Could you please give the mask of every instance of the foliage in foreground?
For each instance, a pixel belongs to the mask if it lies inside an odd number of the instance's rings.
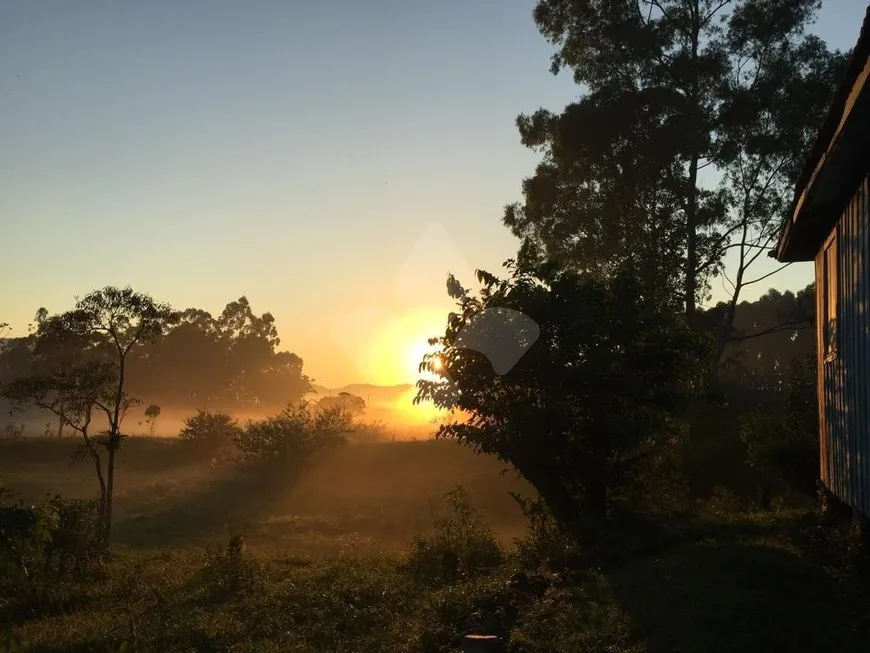
[[[468,495],[462,486],[458,486],[446,494],[449,510],[448,514],[433,514],[434,533],[427,535],[420,534],[413,538],[407,563],[407,567],[415,577],[426,581],[447,582],[478,577],[498,567],[504,561],[504,554],[489,526],[472,506]]]
[[[507,462],[532,484],[561,525],[574,527],[581,518],[596,524],[607,518],[619,493],[632,483],[649,459],[664,454],[682,434],[681,412],[694,387],[709,343],[691,331],[682,318],[664,304],[661,296],[628,271],[605,281],[548,266],[530,270],[511,265],[511,277],[503,280],[485,272],[477,273],[483,287],[476,297],[453,281],[451,293],[458,300],[459,312],[452,314],[444,336],[433,341],[442,351],[428,356],[422,365],[440,378],[419,381],[417,400],[464,412],[468,419],[442,425],[437,433]]]
[[[640,554],[596,570],[566,564],[540,572],[509,551],[497,566],[474,576],[458,576],[448,583],[419,576],[409,562],[416,554],[413,546],[403,558],[360,558],[353,556],[318,562],[246,551],[238,538],[210,551],[167,550],[155,555],[122,554],[99,571],[51,585],[36,612],[20,613],[20,596],[4,593],[0,607],[0,631],[5,627],[10,650],[37,650],[47,652],[100,650],[153,652],[216,651],[454,653],[466,633],[481,632],[502,635],[510,653],[564,653],[580,651],[627,653],[766,651],[864,651],[870,628],[866,588],[858,583],[844,546],[847,531],[822,529],[813,515],[791,512],[751,513],[717,504],[702,509],[664,534],[633,533],[633,537],[661,543],[655,554]]]
[[[48,585],[74,577],[80,577],[102,561],[107,551],[103,534],[98,501],[67,499],[55,496],[44,502],[29,506],[22,503],[0,506],[0,596],[7,592],[26,598],[43,592]]]

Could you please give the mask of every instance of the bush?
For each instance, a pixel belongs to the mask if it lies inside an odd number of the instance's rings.
[[[685,474],[684,443],[676,432],[660,446],[651,447],[646,455],[642,456],[633,468],[632,473],[613,495],[614,510],[625,514],[632,513],[664,517],[685,511],[689,506],[689,489]]]
[[[462,486],[458,486],[445,495],[449,510],[448,515],[437,515],[433,517],[434,533],[430,535],[416,535],[412,541],[406,567],[419,581],[453,582],[457,580],[475,578],[498,566],[504,560],[504,555],[491,530],[472,506],[466,492]]]
[[[22,437],[26,426],[22,423],[17,425],[9,422],[9,424],[5,425],[0,433],[0,437],[13,440]]]
[[[216,450],[229,446],[241,430],[236,421],[231,415],[223,412],[216,412],[200,409],[196,414],[185,419],[183,427],[178,436],[184,441],[193,443],[211,450]]]
[[[29,591],[45,582],[71,576],[81,576],[102,561],[107,551],[99,509],[99,502],[90,500],[67,499],[56,496],[47,502],[32,506],[19,505],[0,507],[0,578],[23,591]]]
[[[581,551],[574,539],[568,536],[555,520],[542,501],[523,498],[513,492],[512,495],[522,509],[527,521],[528,531],[525,537],[516,540],[514,554],[522,569],[541,569],[559,571],[574,566],[579,559]]]
[[[758,407],[741,420],[739,434],[746,450],[747,463],[754,469],[763,474],[775,476],[785,488],[811,495],[815,492],[819,475],[818,412],[815,386],[816,380],[812,369],[796,363],[787,387],[783,409],[779,413]]]
[[[389,441],[388,430],[386,424],[382,421],[377,420],[368,422],[357,422],[354,426],[349,439],[354,443],[361,444],[383,442]]]
[[[289,406],[277,415],[258,421],[250,421],[246,427],[235,434],[234,441],[243,462],[265,466],[282,471],[297,471],[304,468],[316,452],[344,444],[348,433],[353,429],[351,416],[340,408],[319,409],[306,402]]]
[[[49,503],[49,507],[56,516],[55,528],[52,533],[47,554],[47,562],[58,575],[71,574],[80,575],[102,562],[107,552],[107,547],[103,533],[103,523],[100,513],[99,502],[95,500],[67,499],[56,496]]]
[[[243,537],[237,534],[231,536],[225,547],[221,548],[210,547],[206,549],[203,576],[208,587],[211,598],[221,600],[225,600],[232,597],[252,594],[258,589],[260,577],[260,569],[255,559],[247,553]]]

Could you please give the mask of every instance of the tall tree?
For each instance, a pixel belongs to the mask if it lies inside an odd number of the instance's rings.
[[[256,316],[245,296],[229,303],[217,318],[205,311],[191,308],[182,312],[178,323],[166,331],[152,347],[141,351],[132,362],[131,384],[137,394],[165,405],[177,405],[233,409],[251,406],[281,406],[300,400],[311,387],[310,379],[303,373],[303,360],[294,353],[278,350],[280,343],[273,317],[269,312]]]
[[[0,395],[19,408],[31,406],[56,416],[61,423],[80,435],[82,439],[82,447],[76,454],[76,458],[89,457],[93,463],[100,491],[100,513],[105,523],[109,498],[109,490],[100,449],[107,441],[96,434],[95,415],[112,400],[112,392],[116,379],[116,370],[107,361],[91,360],[72,367],[58,367],[52,370],[39,372],[26,376],[21,376],[0,386]]]
[[[725,254],[734,247],[740,254],[733,294],[734,304],[747,283],[746,269],[770,243],[789,203],[798,165],[821,119],[846,59],[806,31],[821,3],[814,0],[539,0],[533,16],[542,34],[558,48],[552,59],[553,74],[567,67],[582,90],[581,97],[558,115],[545,110],[519,117],[518,125],[524,145],[544,153],[535,175],[524,182],[524,201],[507,207],[503,222],[524,241],[524,256],[555,258],[582,270],[608,275],[627,261],[670,290],[694,322],[698,303],[706,298],[711,278],[722,271]],[[720,355],[734,318],[731,309],[717,349]]]
[[[127,392],[128,362],[134,349],[158,338],[165,328],[177,320],[177,314],[167,305],[156,302],[148,295],[135,292],[130,288],[107,287],[93,292],[78,300],[73,310],[41,320],[38,327],[34,348],[36,352],[59,345],[63,351],[74,352],[70,359],[47,370],[34,369],[34,375],[14,381],[3,389],[3,394],[19,403],[29,403],[54,412],[83,436],[87,452],[95,462],[101,489],[101,503],[106,539],[110,537],[111,531],[116,459],[123,438],[122,423],[130,409],[139,401]],[[89,431],[93,415],[97,410],[105,416],[108,428],[98,439],[91,438]],[[98,445],[105,449],[107,459],[104,473]]]
[[[526,477],[563,527],[585,529],[578,518],[596,526],[585,533],[593,537],[608,511],[613,492],[628,485],[641,460],[661,450],[680,431],[677,417],[697,378],[697,361],[705,350],[704,339],[687,329],[684,318],[664,309],[657,293],[632,271],[619,271],[604,281],[547,265],[528,271],[514,266],[507,280],[479,271],[482,288],[477,297],[450,280],[459,309],[450,315],[444,336],[430,341],[441,350],[425,357],[422,367],[436,378],[419,380],[416,401],[431,401],[438,407],[464,412],[464,420],[440,425],[437,436],[454,439],[479,451],[496,455]],[[513,350],[515,364],[506,370],[502,364]]]

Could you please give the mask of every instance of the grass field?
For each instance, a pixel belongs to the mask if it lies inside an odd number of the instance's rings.
[[[402,551],[412,536],[430,526],[432,511],[441,508],[444,494],[459,483],[468,490],[475,505],[505,543],[522,534],[525,528],[521,511],[508,492],[531,493],[529,487],[512,474],[501,475],[502,465],[495,459],[479,456],[453,443],[435,440],[353,445],[326,455],[298,480],[287,478],[265,487],[250,475],[241,473],[230,463],[216,464],[179,441],[170,439],[130,438],[118,456],[114,541],[123,548],[141,549],[201,545],[226,537],[227,527],[243,532],[251,548],[315,557],[330,557],[351,546],[360,554]],[[86,462],[70,464],[70,457],[79,442],[74,439],[25,438],[16,440],[0,440],[0,480],[27,501],[38,500],[50,492],[73,497],[94,496],[98,488],[92,467]]]
[[[811,511],[793,508],[758,513],[724,497],[613,536],[613,552],[592,568],[571,564],[532,570],[527,554],[513,548],[514,538],[524,534],[525,522],[508,492],[529,490],[515,477],[499,475],[500,465],[446,442],[407,442],[349,447],[325,458],[296,483],[256,486],[229,467],[215,466],[174,442],[132,439],[121,453],[114,556],[108,565],[91,577],[53,586],[31,604],[18,597],[0,598],[0,651],[149,651],[402,652],[458,651],[463,634],[480,630],[504,636],[511,652],[730,653],[737,651],[866,651],[870,637],[870,605],[865,574],[847,527],[823,527]],[[431,531],[433,511],[443,508],[442,495],[460,482],[507,551],[502,562],[469,578],[454,581],[420,576],[409,563],[409,541],[416,532]],[[85,497],[95,490],[89,466],[67,462],[75,441],[30,440],[0,441],[0,480],[26,498],[39,498],[48,491]],[[239,558],[206,547],[226,544],[228,523],[245,534],[250,549]],[[519,571],[527,571],[533,583],[516,583]]]

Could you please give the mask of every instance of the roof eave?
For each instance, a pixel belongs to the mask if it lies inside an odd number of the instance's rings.
[[[850,130],[866,138],[866,128],[861,123],[859,113],[870,115],[867,89],[870,88],[870,55],[865,55],[862,68],[853,81],[844,100],[832,102],[832,111],[842,101],[844,105],[838,119],[833,111],[826,120],[826,124],[837,120],[836,127],[824,148],[796,201],[790,218],[784,226],[773,255],[779,262],[796,262],[812,260],[825,235],[819,236],[817,223],[837,219],[838,215],[836,208],[830,216],[833,204],[829,202],[820,203],[817,197],[825,192],[818,189],[825,184],[819,184],[820,177],[830,177],[828,166],[839,164],[854,157],[854,153],[849,151],[851,144],[849,140]],[[813,232],[814,240],[808,243],[794,237],[796,231],[800,234],[805,231]],[[809,217],[813,218],[813,225],[804,229]],[[830,128],[820,130],[819,138]],[[844,88],[837,94],[842,98]],[[814,149],[820,148],[818,142]],[[826,215],[821,211],[823,205]]]

